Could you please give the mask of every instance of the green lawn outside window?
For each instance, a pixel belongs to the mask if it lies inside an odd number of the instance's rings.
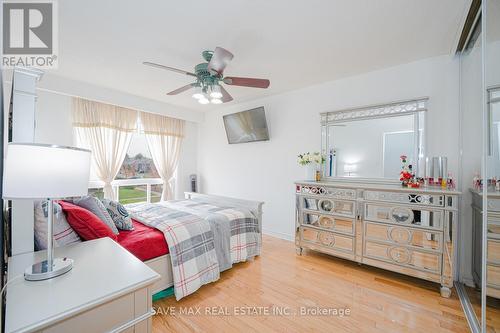
[[[147,198],[146,187],[144,184],[139,186],[123,186],[119,188],[119,199],[120,203],[125,204],[135,203],[140,202],[146,202]],[[159,202],[161,197],[161,193],[151,191],[151,202]]]

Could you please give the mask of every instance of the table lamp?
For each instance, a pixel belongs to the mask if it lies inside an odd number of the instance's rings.
[[[349,177],[351,177],[354,172],[355,172],[357,168],[356,164],[344,164],[344,172],[348,174],[346,175]]]
[[[90,150],[52,145],[25,143],[9,143],[7,148],[3,181],[3,198],[12,200],[23,199],[43,199],[48,201],[47,254],[47,259],[37,263],[26,269],[24,275],[26,280],[35,281],[49,279],[63,274],[71,270],[73,265],[73,260],[69,258],[54,258],[53,239],[53,217],[54,211],[53,200],[63,198],[87,195],[90,169]],[[13,221],[13,223],[22,223],[22,221]]]

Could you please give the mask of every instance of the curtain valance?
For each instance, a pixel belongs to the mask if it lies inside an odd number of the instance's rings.
[[[80,98],[73,98],[73,127],[80,127],[91,128],[93,127],[108,128],[127,132],[131,132],[137,130],[137,111],[130,109],[113,105],[87,100]]]
[[[182,138],[184,137],[184,129],[185,121],[183,120],[155,114],[143,112],[140,112],[140,117],[143,128],[145,134],[157,135],[177,137]]]

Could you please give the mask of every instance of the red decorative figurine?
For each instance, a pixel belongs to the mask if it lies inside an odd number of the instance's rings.
[[[400,173],[400,181],[402,182],[402,186],[407,187],[408,187],[415,182],[411,181],[415,178],[412,172],[412,165],[408,165],[407,160],[407,156],[401,154],[400,158],[402,163],[402,169]]]

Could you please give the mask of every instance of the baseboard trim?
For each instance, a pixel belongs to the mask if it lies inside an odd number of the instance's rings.
[[[267,229],[264,229],[262,230],[263,234],[275,237],[281,239],[293,242],[294,241],[294,237],[291,235],[284,233],[272,231]]]

